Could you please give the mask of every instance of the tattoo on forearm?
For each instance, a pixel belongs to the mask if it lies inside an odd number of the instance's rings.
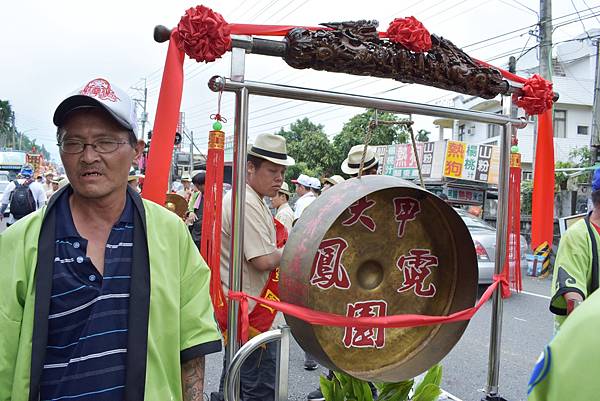
[[[205,364],[205,360],[204,355],[193,359],[187,362],[182,365],[182,378],[183,400],[186,401],[203,401],[203,388]]]

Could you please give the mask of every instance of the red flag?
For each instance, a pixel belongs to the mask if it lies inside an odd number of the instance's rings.
[[[554,205],[554,159],[553,136],[553,111],[551,107],[538,117],[538,130],[534,172],[534,185],[532,207],[532,241],[531,246],[533,250],[541,244],[545,242],[551,245],[553,241]]]

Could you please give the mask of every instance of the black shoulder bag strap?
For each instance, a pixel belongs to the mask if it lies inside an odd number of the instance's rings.
[[[599,277],[598,254],[597,244],[596,240],[594,230],[591,225],[590,218],[590,213],[585,217],[585,221],[591,241],[592,249],[592,267],[591,290],[588,296],[593,292],[599,287]]]

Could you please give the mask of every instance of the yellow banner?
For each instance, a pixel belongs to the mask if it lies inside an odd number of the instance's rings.
[[[447,141],[446,151],[443,175],[447,177],[458,178],[462,178],[463,166],[467,147],[466,143],[457,141]]]

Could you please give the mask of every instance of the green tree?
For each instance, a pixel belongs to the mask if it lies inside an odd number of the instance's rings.
[[[323,129],[323,125],[318,125],[311,122],[308,117],[291,124],[289,130],[281,129],[278,134],[286,138],[288,154],[295,159],[297,163],[295,168],[289,168],[286,177],[295,178],[301,173],[307,174],[313,176],[330,175],[333,170],[334,154],[334,149]]]
[[[428,142],[429,140],[430,131],[428,131],[424,129],[417,130],[416,141],[421,142]]]
[[[369,126],[375,119],[375,110],[370,109],[362,113],[355,115],[343,126],[342,131],[333,138],[333,144],[335,151],[333,165],[336,173],[340,173],[340,165],[346,157],[351,147],[360,144],[365,143],[366,136],[369,131]],[[372,145],[387,145],[397,143],[406,143],[410,140],[408,131],[405,126],[397,124],[382,124],[373,129],[371,140],[368,142]],[[395,114],[387,112],[377,112],[377,117],[378,121],[400,121],[400,118]]]
[[[0,147],[7,146],[11,141],[10,139],[12,135],[12,124],[11,120],[12,112],[12,108],[8,100],[0,100]]]

